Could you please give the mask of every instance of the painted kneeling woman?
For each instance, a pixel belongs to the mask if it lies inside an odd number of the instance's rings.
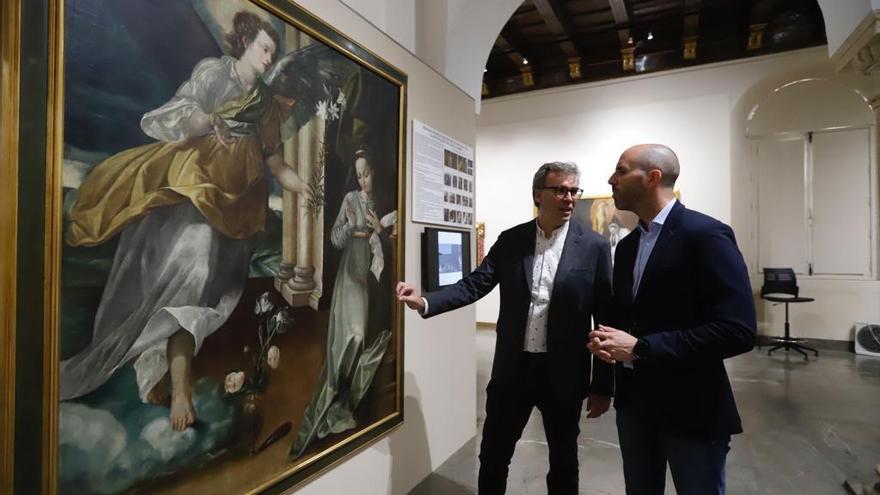
[[[373,188],[374,173],[366,152],[358,150],[355,154],[355,170],[359,189],[348,192],[344,197],[331,232],[331,241],[334,247],[343,251],[333,290],[327,334],[326,358],[319,381],[290,452],[291,460],[301,456],[312,441],[332,433],[340,433],[358,426],[353,416],[358,405],[368,390],[392,335],[388,329],[382,330],[368,347],[365,341],[369,314],[368,277],[380,278],[384,265],[380,235],[386,229],[396,224],[396,212],[389,213],[380,220],[374,209]]]
[[[280,124],[292,113],[293,99],[275,93],[260,78],[272,62],[279,41],[273,27],[252,13],[238,12],[228,39],[232,55],[202,60],[168,103],[144,115],[141,125],[145,133],[159,141],[115,154],[96,166],[84,180],[71,213],[66,240],[72,246],[94,246],[120,234],[118,246],[96,315],[91,343],[79,353],[61,363],[61,400],[71,400],[92,392],[106,382],[120,367],[134,360],[139,396],[145,402],[166,403],[170,381],[170,424],[181,432],[196,421],[191,392],[190,363],[206,337],[221,327],[236,306],[246,283],[256,238],[265,228],[269,188],[267,169],[287,191],[303,191],[303,182],[281,159]]]

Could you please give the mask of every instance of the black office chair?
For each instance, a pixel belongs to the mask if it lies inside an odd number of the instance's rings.
[[[789,310],[789,303],[813,302],[815,298],[800,297],[794,270],[790,268],[763,268],[764,282],[761,288],[761,298],[772,302],[785,304],[785,313],[784,336],[771,338],[777,344],[768,351],[768,355],[777,350],[782,349],[788,351],[793,349],[803,355],[806,361],[808,354],[803,350],[812,351],[818,358],[818,350],[801,344],[805,339],[793,338],[790,335]]]

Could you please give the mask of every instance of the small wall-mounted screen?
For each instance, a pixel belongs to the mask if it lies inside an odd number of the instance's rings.
[[[440,286],[452,285],[463,277],[462,268],[463,234],[460,232],[444,232],[442,231],[438,233],[438,281]]]
[[[433,291],[456,283],[471,271],[470,244],[470,232],[427,227],[422,236],[422,274],[423,288],[427,291]]]

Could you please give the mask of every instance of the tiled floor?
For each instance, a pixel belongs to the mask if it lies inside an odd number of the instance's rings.
[[[873,468],[880,460],[880,359],[833,351],[823,351],[817,360],[806,362],[797,354],[787,357],[783,351],[768,357],[764,351],[755,351],[726,361],[746,432],[733,438],[727,464],[727,494],[732,495],[792,495],[845,494],[842,484],[846,478],[878,481]],[[580,494],[625,494],[613,410],[596,420],[582,418],[580,439]],[[546,494],[547,446],[537,409],[529,420],[511,463],[507,494]],[[475,494],[478,436],[462,448],[410,493],[416,495]],[[478,431],[483,426],[485,393],[495,342],[494,331],[477,331],[476,336],[478,355]],[[666,492],[675,493],[669,479]]]

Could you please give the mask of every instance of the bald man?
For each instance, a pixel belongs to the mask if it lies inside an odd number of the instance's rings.
[[[616,208],[637,213],[639,226],[618,244],[615,255],[611,324],[590,333],[589,347],[595,356],[615,365],[617,422],[627,495],[663,495],[667,463],[678,495],[725,494],[724,468],[731,435],[743,430],[723,360],[752,349],[756,330],[756,315],[747,270],[730,226],[685,207],[674,198],[673,188],[680,171],[677,155],[669,148],[655,143],[631,147],[622,154],[610,179]]]

